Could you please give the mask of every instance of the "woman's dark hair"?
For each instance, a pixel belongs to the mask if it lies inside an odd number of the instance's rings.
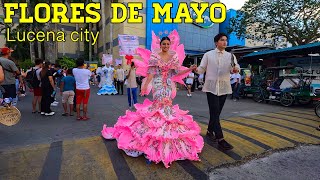
[[[131,67],[133,67],[135,65],[134,62],[131,62]]]
[[[41,75],[41,78],[45,77],[49,69],[49,66],[52,64],[50,62],[46,61],[43,65],[40,75]]]
[[[166,36],[167,37],[163,37],[160,42],[160,44],[165,40],[171,41],[170,40],[170,38]]]
[[[224,38],[224,36],[228,38],[228,36],[224,33],[220,33],[218,34],[214,37],[214,41],[215,43],[219,41],[223,36]]]

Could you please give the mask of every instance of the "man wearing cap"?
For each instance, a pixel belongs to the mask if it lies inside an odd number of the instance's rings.
[[[4,80],[1,84],[1,86],[5,89],[5,93],[3,94],[3,98],[12,98],[12,99],[16,98],[16,87],[15,82],[16,84],[15,75],[20,75],[20,72],[14,62],[8,59],[11,55],[12,50],[7,47],[2,47],[1,50],[0,64],[2,67],[4,74]]]

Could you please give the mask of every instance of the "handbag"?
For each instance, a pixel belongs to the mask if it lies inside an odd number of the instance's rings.
[[[124,83],[125,86],[128,86],[128,80],[126,79]]]

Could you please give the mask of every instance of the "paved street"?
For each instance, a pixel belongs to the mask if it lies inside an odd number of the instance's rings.
[[[125,179],[206,179],[215,168],[237,163],[242,163],[260,157],[268,156],[274,151],[292,149],[297,146],[311,144],[320,145],[320,132],[314,129],[319,123],[319,118],[315,116],[312,108],[304,108],[296,106],[288,108],[275,104],[265,104],[255,103],[250,98],[235,102],[228,100],[222,113],[222,125],[227,140],[236,147],[231,151],[225,152],[218,149],[217,145],[205,139],[205,147],[200,155],[201,162],[180,161],[173,163],[170,169],[165,169],[163,165],[148,164],[144,157],[134,158],[128,157],[121,151],[117,149],[116,141],[105,141],[99,136],[103,124],[113,125],[119,116],[123,115],[128,106],[126,96],[96,96],[97,88],[93,88],[90,101],[89,114],[91,120],[84,122],[75,121],[75,117],[62,117],[62,105],[53,108],[57,114],[52,117],[43,117],[38,114],[31,114],[31,95],[26,97],[18,104],[23,116],[20,123],[12,127],[0,126],[0,179]],[[202,129],[201,135],[205,135],[208,118],[208,108],[205,94],[198,91],[194,93],[192,98],[187,98],[185,91],[179,91],[174,103],[178,103],[181,109],[189,110]],[[138,102],[142,102],[144,98],[140,98]]]

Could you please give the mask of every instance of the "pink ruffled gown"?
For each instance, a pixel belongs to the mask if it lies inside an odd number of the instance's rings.
[[[196,161],[200,160],[198,155],[201,151],[204,144],[203,139],[200,135],[201,130],[197,123],[193,120],[192,116],[187,114],[188,111],[180,110],[178,105],[172,105],[172,99],[176,92],[175,83],[172,79],[178,72],[180,68],[179,62],[177,54],[174,54],[172,60],[164,62],[157,53],[152,53],[148,62],[148,74],[154,74],[154,77],[149,86],[152,90],[153,96],[153,101],[147,99],[141,104],[135,104],[136,112],[127,110],[125,115],[120,117],[114,127],[107,127],[105,124],[102,131],[102,136],[107,139],[116,139],[118,143],[118,148],[124,150],[127,155],[135,157],[144,154],[147,159],[156,163],[163,162],[167,169],[173,161],[186,159]]]

